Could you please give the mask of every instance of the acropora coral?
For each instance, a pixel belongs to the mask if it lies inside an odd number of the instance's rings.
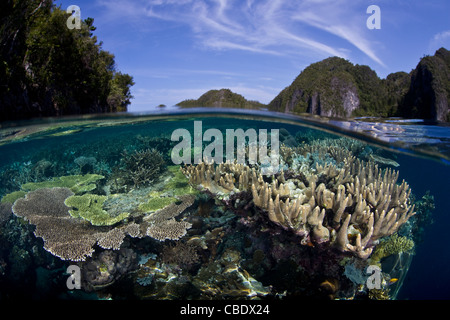
[[[39,182],[32,182],[23,184],[20,188],[24,191],[32,191],[43,188],[51,188],[55,187],[68,188],[72,190],[76,194],[81,194],[95,190],[97,186],[96,184],[99,180],[104,179],[104,176],[95,174],[87,174],[85,175],[79,175],[63,176],[54,178],[50,180]]]
[[[144,202],[139,205],[139,210],[143,212],[151,212],[156,211],[160,209],[162,209],[172,203],[173,203],[177,201],[177,199],[173,197],[164,197],[157,195],[152,196],[148,201]]]
[[[74,195],[69,197],[64,201],[65,205],[71,208],[69,211],[70,215],[75,218],[81,218],[89,222],[93,225],[98,226],[113,225],[128,217],[130,213],[124,212],[118,215],[113,216],[103,209],[103,205],[108,196],[97,195],[93,194],[85,194],[81,196]]]
[[[194,200],[191,196],[180,199],[180,204],[172,204],[165,208],[156,212],[145,219],[139,224],[132,222],[127,222],[115,227],[98,227],[86,222],[82,219],[74,218],[69,212],[69,207],[65,205],[65,200],[75,195],[69,188],[42,188],[30,192],[23,198],[17,199],[13,206],[12,210],[15,215],[23,218],[35,226],[35,235],[43,239],[45,249],[62,260],[83,261],[94,253],[94,245],[96,244],[105,249],[113,249],[118,250],[126,236],[141,238],[147,235],[161,241],[168,239],[178,239],[184,235],[190,226],[189,222],[175,221],[175,217],[191,206]]]
[[[410,204],[410,187],[404,180],[399,186],[397,182],[399,172],[389,169],[383,171],[375,164],[371,162],[366,163],[354,157],[345,158],[342,168],[329,164],[324,166],[316,165],[315,172],[299,180],[294,174],[286,175],[282,172],[268,182],[255,167],[251,168],[242,164],[229,163],[216,165],[203,163],[195,166],[189,165],[184,167],[183,171],[189,178],[191,183],[214,194],[227,194],[245,191],[252,191],[254,205],[266,211],[269,219],[284,228],[293,231],[303,238],[302,245],[312,241],[319,244],[327,243],[344,252],[350,252],[361,258],[368,258],[372,252],[375,240],[392,234],[414,214],[414,205]]]
[[[122,171],[125,182],[127,184],[134,187],[140,187],[145,186],[157,179],[166,168],[166,163],[160,152],[155,149],[147,149],[143,150],[139,150],[129,155],[126,151],[122,154],[122,159],[123,167]]]

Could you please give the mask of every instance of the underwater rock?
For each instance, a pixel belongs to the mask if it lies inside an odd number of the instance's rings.
[[[240,254],[238,251],[228,248],[219,259],[212,261],[206,265],[202,266],[193,282],[196,288],[201,291],[204,298],[217,299],[233,299],[246,298],[250,299],[263,297],[267,295],[271,292],[270,288],[264,286],[256,280],[244,269],[240,266],[241,260]]]
[[[86,292],[97,291],[103,289],[115,283],[116,281],[129,272],[138,269],[137,260],[137,255],[133,250],[126,248],[112,251],[110,250],[103,251],[95,255],[84,262],[80,263],[82,287]]]

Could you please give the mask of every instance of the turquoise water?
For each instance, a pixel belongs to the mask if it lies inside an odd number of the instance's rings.
[[[448,127],[417,121],[363,119],[344,121],[237,110],[202,109],[154,114],[91,116],[4,125],[0,132],[0,299],[191,299],[248,299],[287,300],[296,298],[331,299],[448,299],[450,251],[446,244],[448,182],[450,178],[450,131]],[[211,146],[222,146],[225,154],[227,130],[255,130],[258,138],[266,131],[268,154],[277,155],[278,169],[271,174],[262,174],[265,164],[246,161],[242,164],[174,164],[173,152],[182,140],[172,138],[172,132],[184,128],[192,148],[181,155],[192,161]],[[241,150],[249,150],[255,142],[261,148],[260,140],[247,141]],[[202,139],[206,132],[215,132],[215,140]],[[280,146],[278,156],[273,138],[277,136]],[[390,219],[379,218],[383,208]],[[195,131],[195,123],[202,123],[201,132]],[[71,277],[67,272],[69,265],[76,271]],[[380,271],[368,272],[370,266]],[[231,151],[236,156],[239,148]],[[218,148],[211,155],[218,155]]]

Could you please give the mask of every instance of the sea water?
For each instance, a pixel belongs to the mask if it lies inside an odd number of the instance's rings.
[[[168,111],[155,114],[122,114],[59,119],[3,124],[0,133],[0,197],[2,201],[0,216],[0,299],[237,299],[289,299],[299,297],[318,299],[448,299],[450,252],[448,248],[448,207],[450,172],[450,127],[420,121],[361,119],[349,121],[240,110],[194,109]],[[322,181],[326,189],[338,193],[326,168],[349,169],[348,161],[386,172],[398,172],[397,186],[405,181],[409,186],[408,206],[415,204],[417,213],[394,232],[366,242],[367,256],[338,245],[337,235],[343,220],[336,224],[331,221],[336,208],[319,205],[324,214],[322,225],[328,236],[314,237],[314,228],[293,218],[288,224],[269,216],[270,207],[258,205],[251,187],[242,187],[238,179],[245,168],[261,170],[263,163],[234,163],[234,171],[222,173],[223,183],[210,179],[196,180],[193,174],[206,150],[214,155],[220,155],[218,146],[225,147],[227,132],[267,133],[271,138],[251,140],[250,136],[235,151],[264,149],[275,160],[276,170],[262,174],[259,186],[279,180],[290,186],[291,193],[282,195],[281,201],[311,196],[311,177],[317,174],[317,187]],[[401,247],[374,259],[376,248],[393,238],[412,241],[413,247]],[[358,232],[362,238],[369,232],[366,222],[354,223],[346,241],[355,247]],[[189,149],[182,150],[185,163],[174,163],[174,149],[180,157],[180,131],[189,133]],[[219,168],[221,157],[216,157],[210,168]],[[351,190],[353,179],[343,183],[344,190]],[[345,208],[344,215],[353,213],[354,204]],[[374,212],[373,205],[367,205],[367,215]],[[216,134],[205,139],[204,134],[207,130]],[[222,166],[227,168],[227,160],[224,155]],[[55,192],[64,189],[64,198]],[[202,132],[195,132],[200,122]]]

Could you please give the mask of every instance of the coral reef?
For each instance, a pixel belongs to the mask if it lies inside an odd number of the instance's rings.
[[[404,181],[399,185],[397,184],[398,172],[387,168],[384,172],[371,162],[366,163],[354,157],[344,158],[342,169],[330,164],[323,166],[317,164],[315,172],[306,177],[294,177],[286,180],[284,171],[270,182],[266,182],[257,169],[240,164],[229,163],[216,165],[202,163],[196,166],[186,166],[183,171],[194,185],[198,185],[214,194],[226,194],[251,190],[254,204],[268,213],[269,219],[284,228],[290,230],[303,237],[302,244],[306,244],[312,241],[317,244],[328,243],[345,252],[350,252],[361,258],[369,257],[373,249],[375,240],[392,234],[414,214],[414,205],[410,204],[410,186]]]
[[[105,135],[91,136],[92,143],[79,142],[89,137],[82,132],[77,133],[77,143],[68,143],[55,149],[55,157],[49,157],[48,147],[31,157],[18,159],[16,163],[0,168],[0,178],[6,177],[8,183],[1,187],[0,218],[0,296],[3,289],[5,274],[12,279],[11,286],[39,268],[64,283],[68,276],[63,272],[68,264],[77,264],[82,270],[82,290],[100,298],[127,299],[384,299],[393,298],[400,287],[413,254],[417,225],[431,219],[434,200],[429,193],[417,202],[406,181],[399,181],[398,164],[388,151],[380,151],[361,142],[307,130],[303,133],[291,134],[297,127],[280,128],[280,172],[268,175],[259,164],[246,165],[233,162],[218,164],[206,162],[197,165],[169,166],[171,148],[175,143],[169,137],[154,135],[148,127],[134,126],[120,136],[114,133],[106,144]],[[381,270],[381,289],[369,289],[367,267],[376,264]],[[21,281],[26,285],[35,286],[36,278]]]
[[[5,195],[3,197],[0,202],[3,203],[8,203],[13,204],[17,199],[22,198],[26,195],[27,192],[21,190],[19,191],[15,191]]]
[[[113,249],[118,250],[127,235],[140,238],[147,235],[161,241],[168,239],[176,240],[182,237],[192,225],[185,221],[176,221],[175,218],[187,208],[193,204],[195,197],[191,195],[179,197],[177,203],[173,203],[143,218],[140,224],[133,222],[121,223],[130,213],[122,213],[116,216],[112,216],[102,208],[107,196],[88,194],[77,196],[68,188],[53,187],[37,189],[26,194],[25,198],[20,198],[15,201],[12,209],[15,215],[24,218],[30,223],[36,226],[35,235],[44,239],[44,248],[54,255],[64,260],[83,261],[94,253],[93,245],[97,244],[104,249]],[[112,226],[106,230],[97,226]],[[89,221],[88,225],[83,221]]]
[[[177,201],[177,199],[173,197],[163,197],[159,196],[156,192],[156,194],[146,202],[140,204],[139,206],[139,210],[143,212],[151,212],[156,211],[165,207]]]
[[[262,298],[270,293],[270,288],[264,286],[250,275],[246,270],[241,267],[241,257],[239,252],[230,248],[226,250],[220,258],[205,265],[198,271],[198,274],[192,283],[201,291],[204,298],[214,299],[241,298]]]
[[[164,247],[161,258],[163,263],[179,265],[182,268],[188,268],[193,265],[199,262],[200,258],[195,245],[182,242],[177,242],[173,245],[169,245]]]

